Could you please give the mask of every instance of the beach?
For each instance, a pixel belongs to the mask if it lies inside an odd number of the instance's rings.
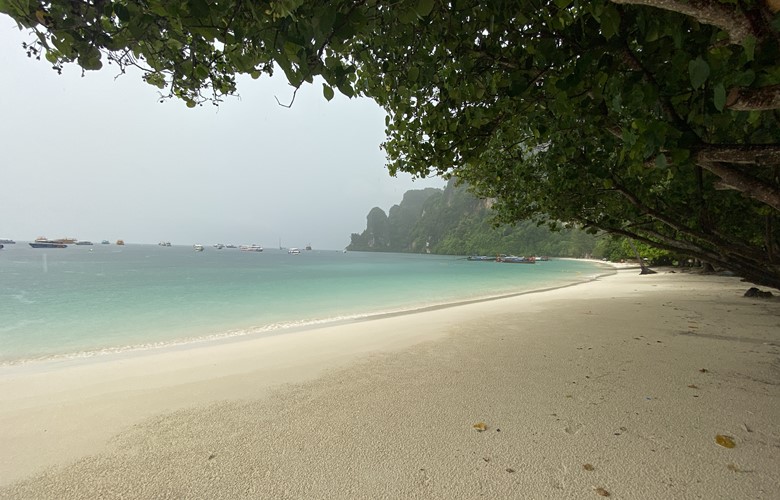
[[[752,285],[731,277],[668,271],[641,276],[634,268],[579,285],[518,296],[254,338],[237,339],[99,357],[0,368],[0,498],[502,498],[779,498],[780,471],[780,298],[747,298],[742,295]]]

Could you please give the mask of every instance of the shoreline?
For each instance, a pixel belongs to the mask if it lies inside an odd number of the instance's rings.
[[[765,498],[780,487],[775,471],[780,467],[780,334],[780,301],[742,298],[749,285],[736,278],[683,273],[640,276],[633,270],[617,272],[576,286],[421,312],[316,328],[290,335],[278,335],[72,366],[0,377],[0,443],[6,451],[0,462],[0,497],[52,498],[67,490],[89,496],[206,496],[308,498],[335,496],[469,498],[482,494],[497,498],[525,491],[529,497],[583,497],[602,487],[617,497],[640,498],[683,496]],[[734,437],[737,447],[728,450],[714,443],[717,433]],[[485,433],[471,426],[484,421]]]
[[[124,358],[147,355],[153,353],[207,347],[215,344],[237,342],[280,335],[293,334],[320,328],[335,327],[355,322],[363,322],[408,315],[490,301],[521,296],[529,294],[546,292],[578,285],[603,278],[615,273],[620,269],[633,269],[631,267],[615,263],[608,264],[601,261],[589,259],[560,258],[556,259],[594,263],[594,273],[589,273],[587,277],[580,280],[547,287],[523,289],[519,291],[451,301],[395,311],[379,312],[352,315],[342,318],[325,318],[306,320],[301,323],[292,322],[275,327],[271,325],[243,330],[230,330],[225,332],[154,343],[102,348],[93,350],[57,354],[31,358],[23,358],[0,362],[0,378],[15,371],[34,370],[45,370],[57,366],[61,367],[93,362],[109,361],[113,358]]]

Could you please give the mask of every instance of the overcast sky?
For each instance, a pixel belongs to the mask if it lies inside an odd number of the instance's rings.
[[[379,147],[384,138],[384,112],[371,101],[337,96],[329,103],[323,98],[320,83],[300,89],[291,110],[278,105],[275,98],[288,103],[293,91],[282,78],[240,79],[240,98],[228,98],[218,109],[209,104],[191,110],[179,101],[159,102],[157,89],[142,82],[138,73],[121,76],[109,65],[82,78],[80,68],[68,65],[60,76],[44,61],[29,60],[20,44],[29,38],[6,16],[0,15],[0,221],[0,238],[31,240],[39,236],[150,243],[166,240],[175,244],[256,243],[270,247],[311,245],[316,249],[344,249],[353,233],[365,230],[365,216],[376,205],[387,211],[407,190],[445,186],[440,178],[413,181],[409,175],[390,177],[385,167],[385,156]]]

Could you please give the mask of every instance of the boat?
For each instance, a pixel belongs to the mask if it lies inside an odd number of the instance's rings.
[[[69,238],[65,237],[67,238],[59,238],[51,241],[64,244],[75,244],[78,240],[74,238]]]
[[[171,243],[167,241],[161,241],[157,244],[160,246],[169,247],[171,246]]]
[[[3,249],[4,247],[4,245],[2,244],[0,244],[0,249]]]
[[[496,257],[481,255],[472,255],[474,256],[469,256],[468,255],[467,260],[472,261],[496,261]]]
[[[123,240],[120,239],[116,241],[116,245],[123,246],[125,244]]]
[[[193,247],[196,252],[200,252],[204,251],[204,249],[203,245],[198,244],[194,244]]]
[[[93,245],[93,242],[85,240],[80,240],[75,242],[75,245],[86,245],[90,246]]]
[[[312,250],[311,244],[310,243],[306,245],[305,250],[310,251]]]
[[[545,262],[550,260],[551,259],[547,256],[537,256],[536,259],[536,261],[541,261]]]
[[[264,250],[262,246],[257,244],[254,244],[250,245],[240,245],[239,248],[242,251],[261,252]]]
[[[11,239],[0,239],[0,244],[13,244],[17,243],[13,240]]]
[[[214,244],[213,247],[217,249],[221,249],[225,248],[225,245],[220,243],[216,244]]]
[[[61,242],[36,239],[36,241],[28,243],[33,248],[67,248],[68,244],[60,243]]]
[[[290,254],[297,255],[301,253],[300,249],[298,248],[292,247],[288,249],[288,254]]]
[[[496,259],[497,262],[509,263],[513,263],[534,264],[536,261],[535,257],[531,256],[531,257],[518,256],[506,255],[501,254]]]
[[[233,249],[238,248],[234,245],[232,244],[228,244],[224,246],[226,247],[224,248]]]
[[[110,244],[111,243],[107,240],[103,240],[102,239],[101,244],[106,245]]]

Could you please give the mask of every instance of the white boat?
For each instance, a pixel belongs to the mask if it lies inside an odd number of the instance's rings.
[[[217,249],[222,249],[226,247],[222,244],[220,243],[212,245]]]
[[[292,247],[288,249],[288,254],[290,254],[297,255],[301,253],[300,249],[298,248]]]
[[[242,251],[263,252],[263,247],[260,245],[253,244],[251,245],[240,245],[239,248]]]
[[[203,245],[197,244],[193,245],[193,247],[196,252],[202,252],[204,249]]]

